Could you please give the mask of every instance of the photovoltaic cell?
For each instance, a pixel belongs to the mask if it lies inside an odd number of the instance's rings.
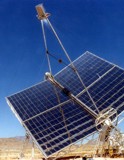
[[[66,95],[58,88],[54,86],[49,81],[45,81],[40,83],[25,90],[8,97],[7,96],[7,100],[11,108],[24,126],[32,136],[37,143],[39,148],[44,154],[47,158],[48,157],[77,141],[84,138],[92,133],[96,130],[95,124],[95,120],[88,112],[83,109],[83,106],[80,106],[75,103]],[[73,62],[76,69],[79,74],[82,81],[81,82],[79,78],[70,65],[65,68],[60,72],[53,77],[57,80],[61,85],[70,90],[72,94],[82,101],[84,105],[86,105],[90,108],[97,113],[96,107],[101,111],[106,108],[111,107],[117,109],[119,115],[124,109],[124,70],[115,65],[108,62],[92,54],[92,53],[87,52]],[[84,86],[82,83],[83,80]]]
[[[107,71],[113,67],[113,64],[111,64],[99,58],[88,52],[87,52],[81,56],[76,60],[75,59],[74,63],[73,63],[77,70],[86,87],[93,83],[96,80],[102,75],[106,73]],[[65,87],[69,89],[74,95],[76,95],[81,92],[85,88],[81,85],[83,84],[80,82],[78,77],[72,69],[70,65],[64,69],[59,73],[55,76],[55,79],[61,84]]]
[[[87,113],[79,106],[72,104],[72,102],[70,102],[63,106],[62,107],[62,112],[60,107],[56,108],[49,112],[46,112],[39,116],[33,119],[26,122],[25,123],[26,125],[37,140],[38,142],[45,151],[46,154],[49,155],[56,152],[57,151],[72,143],[77,141],[80,136],[81,139],[83,135],[86,136],[85,133],[86,124],[87,125],[92,127],[87,130],[88,134],[89,132],[90,134],[92,129],[95,130],[94,123],[94,121],[90,115],[86,115]],[[63,111],[64,117],[63,119],[62,113]],[[66,126],[65,128],[65,124],[66,123]],[[65,121],[64,120],[65,118],[66,122]],[[42,133],[41,131],[42,129]]]
[[[121,69],[117,67],[114,67],[113,70],[112,70],[97,82],[89,88],[89,92],[95,102],[96,105],[99,109],[101,111],[105,108],[111,107],[117,109],[118,114],[120,114],[124,109],[124,103],[123,105],[124,99],[124,71]],[[90,108],[94,107],[93,106],[93,104],[88,96],[86,96],[86,92],[85,92],[79,96],[79,99],[87,103]]]
[[[16,111],[19,115],[23,121],[29,118],[45,111],[52,108],[53,107],[59,104],[58,101],[57,97],[55,93],[55,89],[59,96],[60,102],[64,102],[69,99],[68,98],[68,97],[61,93],[61,92],[58,88],[54,88],[48,81],[44,81],[44,82],[38,84],[34,86],[16,94],[8,98],[10,102],[11,103],[13,104]]]

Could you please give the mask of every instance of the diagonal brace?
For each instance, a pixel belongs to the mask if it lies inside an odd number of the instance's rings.
[[[46,76],[46,80],[48,80],[55,86],[62,90],[63,93],[71,99],[77,104],[79,105],[92,116],[94,116],[92,117],[96,119],[98,115],[90,108],[79,99],[71,93],[68,89],[64,87],[58,82],[57,82],[51,74],[47,72],[45,75]]]

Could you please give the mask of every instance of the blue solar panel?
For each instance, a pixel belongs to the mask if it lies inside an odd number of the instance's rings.
[[[86,125],[90,126],[92,127],[87,130],[88,134],[92,133],[92,129],[95,131],[94,121],[90,115],[86,115],[88,114],[79,106],[72,104],[72,102],[70,102],[63,106],[62,105],[62,112],[61,109],[59,106],[51,111],[46,112],[41,115],[30,120],[25,122],[26,125],[37,140],[38,142],[44,150],[47,155],[51,155],[52,153],[56,152],[62,148],[66,147],[66,146],[71,144],[72,142],[76,142],[80,136],[81,139],[82,137],[87,135],[85,132]],[[63,118],[62,113],[63,111],[64,117],[64,119]],[[65,126],[66,124],[66,128]]]
[[[59,104],[57,97],[55,93],[55,89],[48,81],[44,81],[44,82],[38,84],[34,86],[23,91],[13,95],[10,97],[9,98],[10,103],[12,103],[13,104],[15,109],[23,121],[33,116],[45,111],[46,110],[50,109],[55,106]],[[68,97],[63,94],[62,94],[60,90],[56,88],[56,91],[59,96],[60,102],[64,102],[69,99],[68,98]]]
[[[113,67],[113,64],[111,64],[103,60],[88,52],[86,52],[76,60],[75,59],[74,63],[73,63],[77,70],[86,87],[93,83],[96,80],[102,75],[104,74]],[[82,91],[83,89],[84,91],[84,87],[81,82],[80,82],[78,77],[72,69],[70,65],[64,69],[59,73],[55,76],[55,79],[61,84],[65,87],[66,87],[75,95],[76,95]]]
[[[87,136],[96,131],[95,120],[88,112],[84,110],[83,106],[80,106],[72,101],[71,99],[58,88],[56,87],[47,80],[32,87],[8,97],[7,96],[7,100],[9,104],[14,112],[19,118],[21,122],[28,131],[32,136],[37,143],[39,148],[44,154],[46,157],[50,157],[53,154],[59,151],[77,141]],[[119,115],[124,109],[124,104],[123,106],[124,98],[124,70],[88,52],[87,52],[73,62],[76,69],[79,74],[82,81],[81,81],[74,70],[72,69],[70,65],[65,68],[60,72],[54,76],[55,80],[56,80],[63,86],[69,90],[74,95],[82,101],[84,106],[87,106],[97,113],[96,107],[101,111],[106,108],[111,107],[116,108]],[[83,80],[84,86],[82,83]]]
[[[124,103],[123,105],[124,99],[124,70],[121,69],[116,66],[110,71],[106,75],[99,79],[99,81],[95,83],[95,84],[90,87],[89,88],[88,90],[94,101],[96,105],[99,109],[101,111],[105,108],[111,107],[116,109],[118,114],[120,114],[124,109]],[[86,92],[80,94],[79,99],[81,100],[89,106],[91,107],[89,108],[94,108],[92,103]]]

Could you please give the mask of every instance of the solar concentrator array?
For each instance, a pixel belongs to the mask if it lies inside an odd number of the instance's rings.
[[[111,70],[103,77],[98,80],[100,81],[98,81],[88,89],[89,92],[95,102],[96,106],[98,107],[99,111],[101,111],[106,108],[111,108],[111,107],[116,109],[118,114],[120,114],[124,109],[124,71],[116,66]],[[79,99],[86,102],[83,103],[85,103],[91,108],[93,108],[93,104],[92,103],[88,97],[86,91],[81,94],[80,93]]]
[[[96,131],[95,123],[95,119],[80,106],[76,104],[66,95],[58,88],[54,86],[49,81],[45,81],[36,85],[25,90],[15,94],[7,98],[8,103],[14,112],[26,129],[31,134],[38,146],[40,150],[44,153],[45,157],[49,157],[53,154],[59,151],[77,141],[87,136]],[[88,52],[87,52],[73,62],[73,63],[82,80],[84,84],[79,80],[79,78],[73,70],[70,65],[66,67],[54,77],[60,84],[66,88],[86,105],[90,108],[97,113],[96,106],[100,112],[101,111],[106,108],[111,107],[116,108],[119,115],[124,109],[124,70],[115,65],[108,62]]]

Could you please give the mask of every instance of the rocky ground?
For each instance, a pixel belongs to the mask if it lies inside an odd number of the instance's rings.
[[[25,159],[30,159],[31,157],[32,150],[32,146],[30,142],[25,144],[24,142],[24,138],[22,137],[15,137],[13,138],[0,138],[0,160],[14,160],[19,159],[21,153],[23,152],[23,154],[25,157]],[[38,149],[35,146],[35,155],[36,159],[42,158],[42,156]]]
[[[31,159],[32,147],[32,143],[28,141],[26,144],[24,141],[24,137],[15,137],[13,138],[0,138],[0,160],[18,160],[20,156],[20,154],[24,156],[23,160],[24,159],[27,160]],[[69,153],[63,156],[76,156],[81,157],[86,154],[90,154],[89,155],[93,154],[93,147],[94,149],[93,144],[88,144],[84,145],[80,147],[77,145],[70,147],[72,148],[66,149],[67,153],[69,149]],[[35,160],[42,159],[43,157],[41,153],[37,148],[35,145],[34,149],[35,147]],[[63,154],[61,152],[61,154],[59,156]]]

